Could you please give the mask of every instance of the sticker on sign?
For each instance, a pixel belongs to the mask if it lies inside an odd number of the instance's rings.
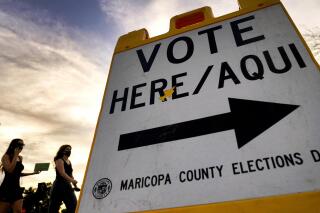
[[[128,212],[187,206],[320,190],[320,172],[318,168],[320,161],[320,72],[280,3],[251,12],[236,16],[222,21],[165,38],[128,50],[116,53],[113,58],[112,66],[95,136],[95,140],[87,170],[78,212]]]

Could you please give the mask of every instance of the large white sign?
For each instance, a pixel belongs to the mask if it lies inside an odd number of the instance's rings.
[[[320,190],[320,73],[284,11],[280,5],[274,5],[257,11],[152,43],[114,55],[106,96],[103,103],[91,159],[88,166],[79,212],[125,212],[185,206],[317,190]]]

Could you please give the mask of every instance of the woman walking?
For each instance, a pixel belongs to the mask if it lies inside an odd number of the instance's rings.
[[[40,172],[26,173],[22,173],[24,167],[22,163],[22,156],[18,154],[20,154],[25,144],[22,139],[13,139],[10,144],[7,150],[3,156],[1,160],[1,168],[4,173],[5,171],[5,177],[0,187],[0,213],[7,213],[9,209],[12,209],[13,213],[21,213],[22,209],[23,199],[22,195],[23,191],[20,186],[20,177],[37,174]]]
[[[76,208],[77,202],[74,190],[71,185],[71,183],[76,187],[77,182],[74,178],[72,173],[73,173],[72,165],[69,159],[71,152],[71,145],[62,145],[59,149],[54,159],[55,164],[56,168],[56,178],[53,184],[51,191],[49,209],[49,213],[58,213],[62,200],[67,208],[67,213],[74,213]]]

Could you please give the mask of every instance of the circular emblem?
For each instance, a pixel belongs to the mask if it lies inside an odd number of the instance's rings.
[[[112,182],[107,178],[103,178],[99,180],[98,180],[95,184],[92,191],[93,195],[96,199],[102,199],[106,197],[110,192],[112,188]]]

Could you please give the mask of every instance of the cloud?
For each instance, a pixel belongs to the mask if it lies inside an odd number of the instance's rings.
[[[72,157],[74,166],[80,170],[76,171],[76,177],[82,179],[99,111],[107,75],[107,67],[110,60],[105,60],[107,52],[112,47],[107,45],[101,45],[102,41],[95,35],[88,33],[84,34],[77,29],[73,29],[58,22],[44,22],[40,25],[37,20],[43,18],[23,14],[18,14],[0,9],[0,69],[0,101],[0,139],[5,146],[1,145],[0,150],[3,154],[10,140],[17,137],[23,138],[27,143],[23,153],[26,171],[32,171],[35,162],[51,162],[60,145],[65,144],[71,144],[76,151]],[[48,173],[30,177],[24,178],[25,184],[47,181],[53,181],[55,176],[53,169]]]
[[[320,17],[319,13],[320,7],[320,2],[317,0],[302,1],[298,0],[282,0],[282,2],[291,17],[300,30],[301,30],[304,34],[305,30],[309,30],[314,28],[319,27],[319,21],[318,21]]]
[[[232,1],[212,0],[200,0],[196,1],[190,0],[183,0],[185,1],[177,0],[168,1],[154,0],[144,1],[140,0],[136,1],[130,0],[100,0],[100,5],[106,16],[107,22],[112,22],[117,24],[122,34],[124,34],[137,29],[146,28],[151,36],[162,34],[168,31],[170,18],[176,15],[196,9],[205,6],[210,6],[215,17],[230,13],[238,10],[238,5],[236,0]],[[283,3],[291,16],[300,29],[312,29],[318,26],[320,2],[315,0],[306,1],[292,0],[282,0]]]
[[[198,1],[186,0],[183,1],[179,0],[166,1],[158,0],[147,1],[117,0],[110,1],[108,0],[100,0],[100,2],[102,9],[105,13],[107,22],[112,22],[117,23],[120,30],[120,33],[125,34],[131,31],[137,30],[142,28],[146,28],[151,36],[159,35],[168,31],[169,29],[170,18],[176,15],[198,8],[213,5],[216,7],[211,7],[215,16],[219,16],[237,10],[238,6],[236,1],[227,1],[227,2],[219,0],[214,1],[210,0],[202,0]]]
[[[320,63],[320,28],[314,28],[313,30],[309,30],[305,31],[304,36],[307,43],[311,49],[313,54],[314,55],[316,60]]]

